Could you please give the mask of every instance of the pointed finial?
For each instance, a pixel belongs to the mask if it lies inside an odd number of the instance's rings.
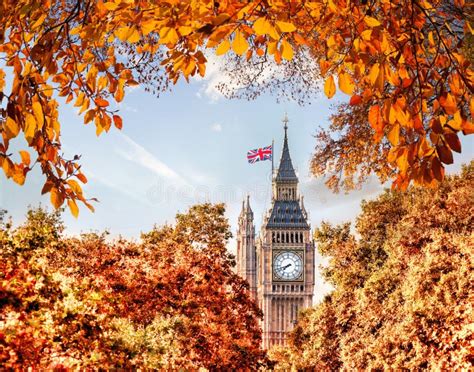
[[[285,111],[285,115],[283,119],[282,118],[282,122],[284,123],[285,136],[286,135],[288,127],[288,121],[289,123],[288,117],[286,112]]]

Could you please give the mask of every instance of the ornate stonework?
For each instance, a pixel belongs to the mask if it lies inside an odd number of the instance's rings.
[[[315,249],[307,214],[303,202],[303,198],[299,196],[298,181],[289,152],[287,130],[287,121],[285,117],[285,133],[283,149],[278,169],[273,176],[272,185],[272,204],[265,216],[259,236],[256,238],[252,209],[251,211],[249,196],[243,204],[237,234],[237,269],[239,274],[249,281],[251,294],[257,301],[264,314],[262,325],[263,333],[263,346],[267,348],[285,343],[288,332],[293,328],[300,310],[312,306],[315,271],[314,263]]]

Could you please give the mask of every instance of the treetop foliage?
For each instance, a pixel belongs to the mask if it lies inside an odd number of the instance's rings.
[[[62,236],[62,224],[58,213],[49,213],[40,208],[29,210],[26,223],[17,228],[3,227],[0,234],[0,364],[6,368],[61,369],[66,368],[187,369],[195,370],[202,368],[213,370],[255,369],[267,362],[261,346],[261,333],[258,322],[262,314],[250,296],[247,283],[233,272],[234,258],[224,248],[230,233],[223,206],[206,204],[193,207],[186,213],[178,215],[176,225],[155,228],[144,235],[139,243],[120,239],[111,241],[102,234],[93,233],[71,238]]]
[[[0,145],[0,160],[5,175],[21,185],[33,166],[38,165],[47,179],[41,192],[50,194],[52,204],[58,209],[66,200],[73,215],[78,215],[78,201],[92,209],[91,201],[84,196],[80,185],[88,180],[80,168],[78,155],[66,160],[61,149],[61,125],[58,114],[59,97],[78,108],[85,124],[94,123],[98,135],[114,126],[120,129],[123,123],[115,105],[123,100],[126,88],[140,83],[158,93],[182,77],[187,80],[196,75],[205,76],[207,54],[232,55],[255,66],[254,75],[243,80],[252,92],[256,92],[259,78],[268,64],[289,66],[282,76],[269,80],[301,85],[293,91],[298,96],[313,88],[319,78],[324,80],[324,91],[329,98],[338,90],[350,97],[348,106],[334,116],[332,130],[345,130],[345,134],[338,141],[323,133],[312,164],[313,174],[333,173],[328,184],[336,189],[341,186],[351,189],[374,171],[383,180],[393,177],[396,188],[405,189],[411,181],[423,185],[433,185],[444,178],[444,165],[453,162],[453,151],[461,152],[459,133],[472,134],[474,75],[463,43],[472,32],[472,4],[463,0],[412,0],[348,1],[338,0],[297,1],[241,1],[57,0],[4,0],[0,5],[0,57],[13,72],[12,85],[7,88],[4,67],[0,68],[0,101],[2,141]],[[18,136],[24,137],[30,150],[21,150],[17,157],[9,151],[10,142]],[[233,76],[246,77],[245,64]],[[359,180],[352,179],[360,171]]]
[[[472,227],[474,223],[473,193],[474,181],[474,161],[457,176],[448,177],[436,191],[410,187],[407,192],[387,191],[374,200],[363,203],[356,225],[358,239],[352,235],[348,224],[336,226],[324,224],[316,231],[315,236],[321,253],[331,259],[323,274],[335,289],[321,304],[303,313],[291,337],[289,348],[272,350],[272,358],[278,361],[278,368],[314,369],[318,370],[403,369],[455,370],[472,368],[472,331],[474,263]]]

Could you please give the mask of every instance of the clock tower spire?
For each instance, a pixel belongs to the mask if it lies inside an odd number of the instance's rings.
[[[264,219],[260,234],[256,242],[257,300],[264,314],[264,318],[262,322],[263,336],[263,347],[268,348],[274,345],[284,345],[288,334],[292,329],[297,320],[298,313],[305,308],[312,306],[314,283],[314,268],[315,248],[311,236],[311,232],[307,214],[298,190],[299,181],[290,155],[288,133],[288,118],[286,114],[283,120],[284,137],[283,147],[278,168],[272,178],[272,203]]]

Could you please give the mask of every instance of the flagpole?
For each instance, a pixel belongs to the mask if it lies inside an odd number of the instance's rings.
[[[274,139],[272,139],[272,171],[271,178],[273,181],[274,169]]]

